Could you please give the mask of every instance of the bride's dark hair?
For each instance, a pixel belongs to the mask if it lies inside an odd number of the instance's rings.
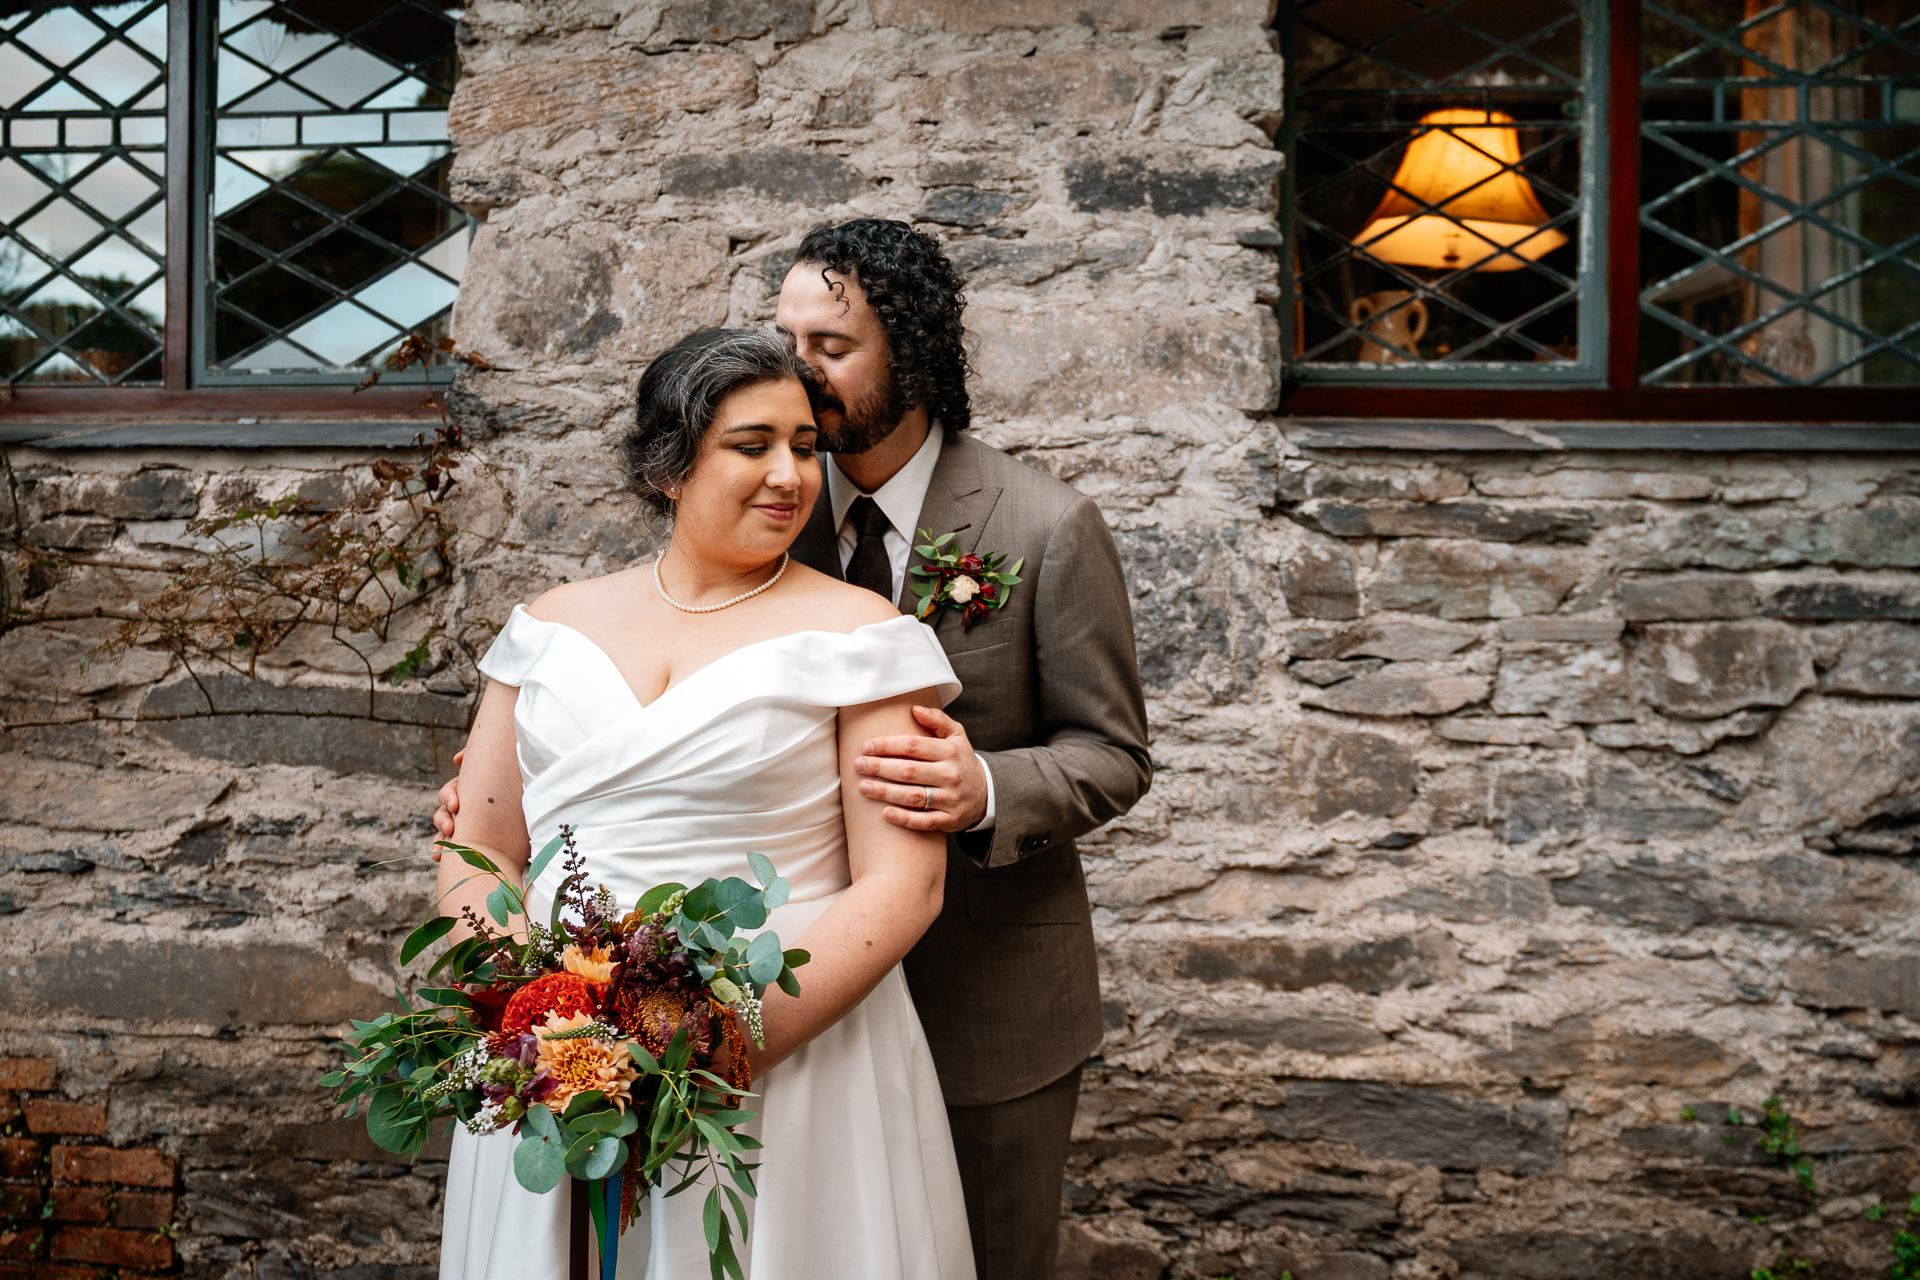
[[[629,490],[662,515],[670,515],[674,506],[668,492],[679,490],[691,472],[721,401],[733,391],[763,382],[795,379],[807,384],[809,371],[783,339],[769,332],[711,327],[691,334],[657,357],[647,368],[638,384],[635,425],[616,446]]]

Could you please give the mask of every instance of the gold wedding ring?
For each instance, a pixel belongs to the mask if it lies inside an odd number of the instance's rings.
[[[922,806],[923,810],[930,810],[932,806],[931,791],[930,785],[923,785],[923,790],[925,794]]]

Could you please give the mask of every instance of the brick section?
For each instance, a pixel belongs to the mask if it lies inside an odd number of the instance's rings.
[[[110,1217],[107,1193],[98,1187],[82,1186],[59,1186],[52,1189],[53,1221],[76,1223],[106,1223]]]
[[[172,1222],[175,1200],[172,1194],[165,1192],[150,1192],[123,1190],[114,1195],[111,1211],[113,1223],[119,1227],[156,1231]]]
[[[25,1260],[34,1257],[37,1244],[43,1235],[43,1227],[33,1226],[16,1231],[0,1231],[0,1259],[11,1260]]]
[[[0,1138],[0,1174],[13,1177],[31,1177],[42,1173],[42,1152],[39,1144],[29,1139],[17,1138]]]
[[[18,1101],[12,1093],[4,1090],[0,1090],[0,1125],[8,1124],[21,1115]]]
[[[0,1186],[0,1218],[16,1221],[39,1219],[44,1201],[43,1188],[27,1186]]]
[[[35,1134],[98,1136],[105,1134],[107,1108],[105,1102],[73,1102],[51,1099],[27,1099],[23,1105],[28,1126]]]
[[[154,1233],[103,1227],[65,1227],[56,1232],[50,1255],[56,1260],[94,1263],[159,1270],[172,1264],[172,1242],[164,1237],[156,1239]]]
[[[120,1150],[102,1147],[60,1146],[53,1149],[52,1169],[55,1180],[71,1182],[110,1182],[142,1187],[170,1187],[174,1184],[175,1164],[172,1158],[152,1149]]]
[[[42,1091],[55,1089],[56,1064],[53,1058],[15,1058],[11,1059],[0,1059],[0,1089]]]

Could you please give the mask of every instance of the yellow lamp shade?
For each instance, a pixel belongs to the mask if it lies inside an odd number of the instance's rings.
[[[1539,230],[1549,218],[1529,183],[1517,170],[1520,159],[1517,131],[1511,116],[1500,112],[1449,108],[1424,115],[1388,191],[1355,243],[1379,260],[1434,269],[1498,271],[1516,270],[1566,244],[1569,238],[1556,229]],[[1445,213],[1426,212],[1404,191]]]

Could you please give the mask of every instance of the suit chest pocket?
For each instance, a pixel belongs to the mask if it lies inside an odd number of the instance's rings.
[[[964,871],[963,876],[968,918],[976,923],[1021,925],[1076,924],[1089,920],[1089,905],[1077,851],[1069,845],[1001,869]]]

